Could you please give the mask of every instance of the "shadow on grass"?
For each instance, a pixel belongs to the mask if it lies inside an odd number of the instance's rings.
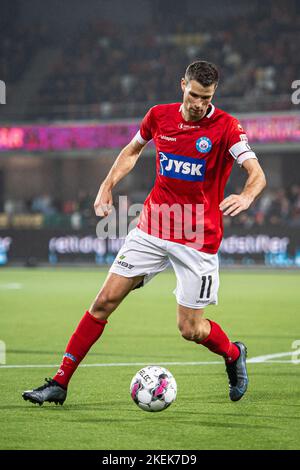
[[[200,428],[205,427],[229,429],[227,428],[248,429],[261,429],[268,430],[277,429],[276,426],[253,424],[246,423],[226,422],[227,423],[219,422],[214,419],[210,421],[202,419],[194,420],[196,419],[191,420],[183,419],[177,416],[163,415],[159,414],[159,422],[160,426],[164,425],[169,427],[170,423],[175,425],[190,426],[196,426]],[[152,419],[154,414],[157,416],[156,413],[149,413],[149,415],[143,415],[131,418],[127,416],[116,418],[98,417],[100,418],[83,418],[77,417],[76,419],[66,420],[68,422],[73,422],[85,424],[88,423],[95,423],[99,424],[104,423],[111,424],[120,423],[143,423],[144,426],[151,418],[151,423],[154,424]]]
[[[88,412],[92,411],[107,412],[108,410],[111,412],[117,412],[124,411],[124,407],[128,406],[128,402],[113,401],[109,401],[92,403],[93,402],[85,403],[72,404],[56,405],[53,403],[45,403],[42,405],[32,403],[28,401],[27,402],[21,399],[20,404],[12,405],[0,406],[0,411],[3,410],[5,411],[10,410],[31,410],[36,409],[45,410],[50,412],[59,410],[67,412],[78,411],[84,411]],[[132,411],[130,408],[128,411]]]
[[[193,414],[201,416],[213,416],[222,417],[243,418],[255,418],[281,420],[299,420],[300,416],[296,416],[276,415],[267,415],[252,413],[247,413],[241,412],[240,408],[237,414],[233,413],[229,413],[220,411],[220,413],[215,413],[207,412],[209,413],[201,412],[194,412]],[[181,412],[177,410],[176,412],[176,416],[179,415],[186,415],[186,413]]]
[[[27,414],[32,414],[37,409],[44,415],[59,413],[60,419],[68,423],[75,422],[84,424],[89,423],[105,423],[109,424],[136,423],[158,420],[161,425],[177,425],[218,428],[253,429],[263,429],[267,430],[278,429],[278,427],[266,424],[253,424],[249,423],[249,419],[270,419],[276,421],[276,425],[279,420],[284,421],[295,420],[299,420],[300,418],[296,416],[272,415],[267,415],[252,413],[246,413],[239,409],[239,414],[223,412],[218,413],[193,411],[193,420],[186,419],[187,412],[176,409],[174,413],[170,410],[165,414],[159,413],[147,413],[134,407],[129,407],[127,402],[110,402],[101,403],[97,402],[91,403],[82,403],[71,405],[58,406],[51,404],[45,404],[42,406],[31,404],[22,404],[16,405],[0,406],[0,410],[11,411],[23,410]],[[127,413],[121,417],[107,417],[107,410],[112,414]],[[90,413],[100,413],[100,417],[82,415],[83,412],[88,415]],[[226,422],[220,422],[220,419],[226,420]],[[132,417],[127,415],[132,412]],[[244,419],[246,422],[239,422]],[[73,413],[74,419],[71,418]],[[81,415],[76,414],[81,412]]]

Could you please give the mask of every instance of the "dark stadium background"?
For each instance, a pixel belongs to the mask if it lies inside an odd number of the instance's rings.
[[[225,238],[220,254],[222,265],[264,265],[274,267],[300,267],[300,113],[299,94],[291,85],[300,78],[300,4],[296,1],[199,1],[89,0],[85,3],[78,0],[28,1],[9,0],[1,2],[0,27],[0,79],[6,84],[6,104],[0,104],[0,265],[22,265],[61,264],[70,262],[107,264],[111,261],[120,244],[106,242],[101,245],[95,241],[97,220],[93,212],[93,201],[101,183],[121,147],[133,136],[143,115],[154,104],[181,100],[180,79],[186,66],[196,58],[216,62],[222,78],[213,103],[240,118],[251,135],[250,140],[267,175],[268,186],[263,195],[249,211],[233,219],[225,218]],[[154,180],[154,148],[148,147],[133,172],[119,184],[115,193],[116,204],[120,194],[128,196],[130,203],[143,202]],[[245,179],[244,171],[234,168],[226,193],[239,191]]]
[[[299,300],[300,222],[300,0],[51,0],[0,0],[0,391],[0,450],[97,450],[92,455],[101,463],[101,456],[141,449],[158,454],[192,452],[203,466],[204,450],[291,450],[300,449]],[[228,398],[228,383],[222,358],[214,357],[207,349],[183,340],[176,325],[175,274],[168,269],[142,289],[135,289],[111,317],[101,340],[95,344],[74,376],[63,407],[48,403],[41,407],[22,401],[22,391],[40,386],[44,377],[52,377],[60,363],[68,338],[104,281],[122,239],[98,240],[93,205],[97,191],[122,146],[132,138],[150,105],[181,100],[180,80],[187,65],[197,58],[217,63],[221,78],[213,104],[240,118],[267,176],[268,187],[250,210],[234,218],[224,217],[225,235],[220,251],[221,264],[219,306],[210,306],[204,314],[222,326],[232,341],[244,341],[248,349],[249,390],[241,402],[233,403]],[[176,402],[162,413],[146,413],[137,407],[128,393],[132,378],[141,367],[161,363],[172,372],[179,388]],[[118,185],[113,195],[118,206],[120,195],[127,195],[130,204],[143,202],[155,178],[155,147],[148,145],[132,173]],[[225,193],[239,192],[245,180],[246,172],[235,166]],[[31,466],[36,459],[27,451]]]

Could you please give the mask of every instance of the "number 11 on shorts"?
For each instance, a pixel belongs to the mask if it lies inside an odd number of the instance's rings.
[[[209,276],[202,276],[202,280],[200,294],[200,299],[205,299],[203,298],[209,299],[210,297],[212,282],[212,275],[207,275]]]

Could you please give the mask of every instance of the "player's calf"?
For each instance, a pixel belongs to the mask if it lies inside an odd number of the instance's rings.
[[[82,318],[70,339],[65,351],[62,362],[55,376],[42,387],[24,392],[23,397],[26,400],[41,404],[45,401],[57,402],[62,404],[66,396],[66,391],[70,380],[79,365],[95,342],[99,339],[102,334],[107,323],[106,319],[135,285],[141,281],[141,277],[129,279],[115,274],[109,274],[103,287],[100,291],[92,305],[91,311],[87,311]]]
[[[104,292],[100,292],[92,304],[89,310],[90,314],[92,315],[99,320],[106,320],[110,315],[117,307],[121,301],[122,300],[115,297],[111,297]]]

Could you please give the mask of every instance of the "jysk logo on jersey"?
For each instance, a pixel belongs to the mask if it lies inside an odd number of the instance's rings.
[[[167,177],[185,180],[188,181],[203,181],[205,173],[205,160],[176,155],[168,153],[163,152],[159,152],[160,160],[160,174]]]
[[[200,137],[196,142],[196,149],[201,153],[207,153],[211,150],[212,146],[212,144],[211,140],[207,137]]]

